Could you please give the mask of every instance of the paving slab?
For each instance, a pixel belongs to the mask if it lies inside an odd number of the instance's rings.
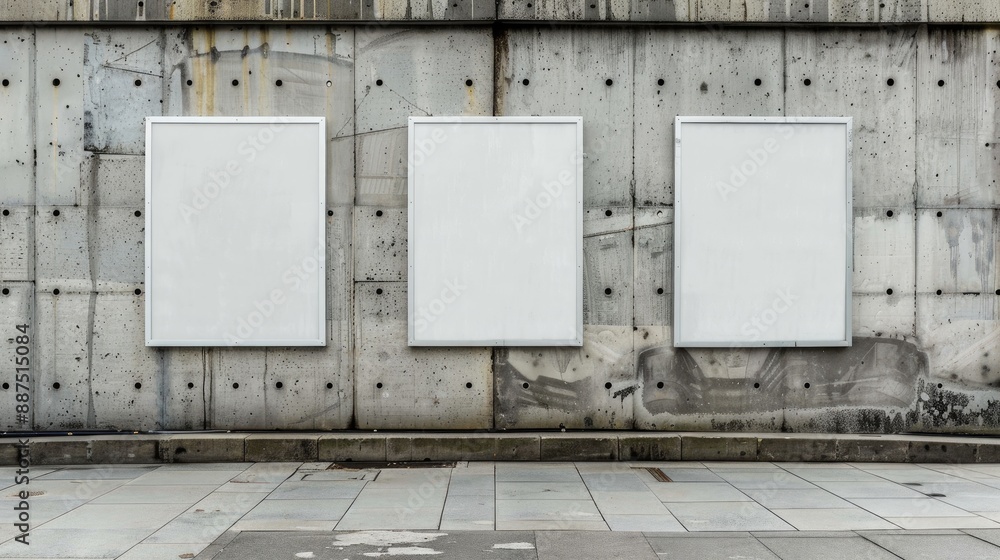
[[[189,486],[171,485],[154,486],[150,485],[126,485],[115,489],[100,496],[93,501],[94,503],[113,504],[191,504],[203,498],[216,489],[218,485],[193,485]]]
[[[151,544],[141,543],[136,545],[125,553],[117,558],[117,560],[176,560],[184,558],[192,558],[203,550],[208,545],[200,544]]]
[[[604,518],[609,527],[613,531],[670,532],[683,532],[687,530],[682,525],[672,514],[668,512],[664,514],[610,514],[604,513]]]
[[[834,481],[830,482],[816,481],[815,485],[843,498],[919,498],[925,495],[912,488],[888,481],[876,482],[860,481],[846,482]]]
[[[15,558],[21,556],[31,558],[116,558],[137,544],[152,531],[147,529],[106,528],[100,529],[47,529],[43,527],[30,532],[28,547],[13,541],[0,544],[0,558]]]
[[[355,498],[360,494],[366,483],[365,481],[289,481],[283,483],[273,490],[267,498],[269,500],[294,499],[307,499],[312,500],[346,498]]]
[[[849,501],[862,508],[882,517],[935,517],[970,516],[969,512],[932,498],[871,498],[867,499],[855,498]]]
[[[1000,547],[968,535],[884,535],[866,534],[864,537],[885,549],[907,560],[936,560],[948,558],[960,558],[964,560],[994,560],[1000,557]]]
[[[966,533],[980,539],[1000,547],[1000,529],[971,529],[963,531]]]
[[[844,530],[860,530],[893,529],[895,525],[871,513],[859,508],[838,509],[775,509],[771,511],[800,531],[827,530],[839,531]]]
[[[114,528],[131,529],[145,529],[150,533],[161,527],[188,508],[188,504],[158,504],[154,507],[147,504],[91,504],[82,505],[44,525],[44,529],[66,529],[101,530]]]
[[[783,560],[841,560],[848,558],[871,560],[898,560],[897,556],[883,549],[869,541],[859,536],[847,537],[781,537],[777,538],[762,536],[757,539],[765,546]]]
[[[742,491],[755,501],[768,508],[851,508],[855,507],[852,503],[836,496],[825,490],[816,488],[793,489],[774,488],[776,489],[747,489]]]
[[[659,557],[641,534],[627,532],[607,534],[599,534],[571,531],[540,531],[534,536],[539,560],[604,560],[612,558],[627,558],[631,560],[654,560]]]
[[[496,505],[496,511],[497,521],[530,520],[542,520],[601,521],[602,517],[593,501],[568,499],[562,500],[520,499],[516,500],[497,500]]]
[[[782,560],[756,539],[752,537],[743,536],[734,538],[680,538],[664,537],[648,538],[648,542],[660,559],[673,560],[729,560],[736,558],[743,560]]]
[[[667,508],[685,527],[688,531],[718,531],[722,530],[751,531],[791,530],[793,527],[759,504],[752,502],[707,502],[703,503],[666,503]]]
[[[662,501],[667,502],[719,502],[750,501],[751,499],[745,494],[727,483],[693,482],[682,482],[678,483],[654,483],[649,485],[650,490]]]
[[[569,499],[578,500],[590,498],[590,493],[586,485],[582,482],[511,482],[497,481],[496,486],[496,496],[497,500],[550,499]]]
[[[965,529],[982,528],[986,529],[991,528],[1000,528],[1000,523],[991,520],[981,516],[966,516],[928,517],[884,517],[884,519],[904,529],[935,529],[948,528]]]

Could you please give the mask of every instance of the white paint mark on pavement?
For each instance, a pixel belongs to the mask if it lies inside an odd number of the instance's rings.
[[[530,543],[522,542],[517,542],[513,543],[502,543],[494,544],[492,548],[495,549],[526,550],[531,550],[536,548]]]

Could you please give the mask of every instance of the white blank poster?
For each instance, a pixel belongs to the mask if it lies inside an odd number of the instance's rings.
[[[582,345],[582,119],[578,117],[472,117],[450,118],[427,117],[409,119],[409,240],[409,345]]]
[[[851,290],[851,118],[725,118],[677,117],[675,125],[675,298],[674,337],[676,346],[848,346],[851,340],[850,294]]]
[[[325,346],[325,122],[324,118],[278,117],[158,117],[147,119],[146,154],[146,336],[147,346]]]

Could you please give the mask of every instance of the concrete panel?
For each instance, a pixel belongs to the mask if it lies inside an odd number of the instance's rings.
[[[634,282],[634,324],[645,326],[664,326],[672,324],[673,234],[673,208],[640,207],[634,210],[635,219],[633,276]]]
[[[634,152],[636,205],[673,205],[674,119],[677,115],[763,116],[782,116],[784,107],[783,76],[783,35],[782,31],[759,29],[749,30],[719,29],[674,29],[656,28],[637,32],[635,63],[635,144],[642,147]]]
[[[348,204],[353,202],[354,174],[353,118],[354,112],[354,30],[319,27],[262,28],[198,28],[167,31],[164,67],[169,69],[164,101],[164,115],[228,115],[325,116],[329,141],[327,147],[327,204]]]
[[[997,130],[1000,125],[1000,88],[997,84],[996,66],[1000,61],[1000,29],[947,29],[935,28],[921,31],[918,63],[917,150],[917,201],[921,207],[995,207],[1000,205],[1000,190],[996,186],[1000,175],[1000,139]]]
[[[406,281],[408,264],[407,229],[407,208],[358,207],[354,208],[354,233],[355,281]]]
[[[0,41],[4,54],[0,59],[0,133],[0,176],[4,176],[4,187],[0,193],[0,206],[34,204],[33,140],[32,119],[33,107],[31,73],[34,57],[34,33],[29,29],[8,29],[0,31]]]
[[[597,21],[624,21],[630,19],[634,8],[632,6],[637,0],[537,0],[533,2],[526,2],[519,0],[499,0],[497,15],[498,19],[527,20],[574,20]],[[664,0],[668,4],[673,4],[676,0]]]
[[[37,335],[33,320],[33,287],[30,282],[0,282],[0,323],[5,332],[0,338],[0,350],[2,357],[0,363],[7,372],[0,387],[0,399],[4,404],[0,408],[0,431],[12,430],[31,431],[33,426],[31,419],[33,410],[32,402],[34,386],[31,382],[37,375],[37,359],[35,339]],[[27,402],[17,402],[16,395],[20,392],[17,386],[16,375],[28,374],[27,392],[29,397]],[[25,413],[18,413],[16,406],[27,403],[29,411]],[[16,353],[18,346],[26,346],[29,352],[25,355]],[[27,363],[17,364],[15,358],[27,357]],[[16,327],[27,324],[27,331],[23,332]],[[28,336],[28,342],[24,344],[24,339],[18,340],[20,336]],[[17,371],[16,368],[23,368],[28,371]],[[20,414],[26,414],[26,418],[19,418]]]
[[[161,395],[165,394],[158,356],[155,349],[146,347],[144,343],[144,302],[142,296],[129,293],[98,293],[94,298],[91,379],[94,428],[109,430],[155,430],[164,428]]]
[[[164,40],[162,30],[143,28],[120,28],[111,30],[94,30],[84,35],[84,146],[87,151],[122,154],[144,154],[145,136],[145,117],[162,115],[163,69],[162,65]]]
[[[80,191],[81,167],[89,155],[84,150],[84,110],[83,99],[84,91],[83,64],[85,45],[85,30],[74,27],[38,28],[35,33],[36,47],[35,80],[36,110],[35,116],[36,184],[36,202],[40,205],[60,205],[86,204],[86,195]]]
[[[95,297],[89,294],[63,292],[59,295],[39,291],[35,293],[36,316],[35,359],[34,411],[34,428],[38,430],[70,430],[93,427],[94,417],[91,400],[93,389],[89,374],[90,370],[90,345]]]
[[[633,322],[633,288],[632,284],[633,264],[633,252],[632,231],[584,237],[583,305],[584,325],[602,325],[631,326]]]
[[[489,20],[495,18],[496,10],[493,2],[485,2],[473,0],[377,0],[373,2],[365,2],[362,6],[362,18],[378,20],[433,20],[437,21],[460,20]]]
[[[34,264],[35,243],[34,234],[34,207],[12,207],[0,209],[0,281],[28,281],[33,280],[35,271]]]
[[[919,294],[917,298],[917,336],[931,364],[931,376],[936,380],[947,380],[972,388],[985,388],[1000,381],[1000,312],[1000,297],[994,294],[972,295],[945,294],[940,296]]]
[[[917,285],[919,293],[936,294],[939,289],[944,294],[967,293],[993,295],[1000,289],[1000,210],[980,209],[921,209],[917,215]]]
[[[155,354],[157,374],[162,392],[159,424],[166,430],[200,430],[208,428],[207,409],[212,387],[207,374],[207,350],[200,348],[152,348]],[[137,336],[142,337],[143,328]]]
[[[406,128],[396,128],[387,130],[358,135],[356,140],[357,168],[356,204],[366,206],[379,206],[406,207],[407,197],[407,177],[408,141]]]
[[[37,207],[35,219],[36,239],[36,268],[37,290],[49,292],[56,288],[63,292],[87,292],[92,289],[91,274],[91,258],[93,253],[90,242],[90,230],[92,223],[89,217],[90,212],[88,207]]]
[[[898,207],[914,205],[915,157],[915,84],[917,41],[913,27],[873,30],[789,31],[787,35],[786,70],[786,112],[788,116],[852,116],[854,129],[853,141],[854,203],[856,207]]]
[[[916,334],[916,296],[912,293],[900,293],[894,292],[892,295],[859,293],[853,294],[852,333],[854,337],[895,338],[901,340],[911,340]]]
[[[492,115],[493,39],[489,29],[458,29],[436,30],[404,28],[360,29],[356,34],[357,68],[355,76],[356,133],[360,134],[396,128],[405,127],[409,116]],[[383,140],[392,141],[392,136],[384,136]]]
[[[85,6],[89,5],[90,0],[77,1],[71,0],[36,0],[32,2],[22,2],[15,0],[8,0],[0,4],[0,21],[70,21],[76,19],[85,19],[87,15],[87,8],[75,9],[74,4]]]
[[[915,237],[914,212],[912,208],[862,208],[854,207],[853,292],[885,295],[890,288],[895,295],[914,292],[915,282]]]
[[[140,211],[144,210],[145,194],[145,160],[143,156],[97,154],[91,160],[93,168],[90,173],[88,189],[92,194],[92,200],[103,207],[124,207]]]
[[[355,290],[356,367],[355,396],[356,426],[361,429],[488,429],[492,427],[493,395],[492,354],[490,348],[469,348],[407,347],[407,292],[405,283],[357,283]]]
[[[633,427],[634,394],[637,390],[632,349],[632,326],[584,325],[584,345],[579,348],[500,348],[496,350],[494,364],[496,383],[495,423],[497,429],[629,429]]]
[[[58,288],[62,291],[131,291],[142,288],[144,273],[144,217],[132,208],[78,207],[57,207],[40,207],[37,216],[37,259],[38,289],[48,291]]]
[[[634,33],[626,30],[601,28],[550,28],[546,29],[516,29],[504,32],[497,40],[498,79],[495,106],[496,115],[554,115],[581,116],[583,120],[583,141],[584,207],[631,206],[633,142],[633,67]]]
[[[928,6],[929,0],[872,0],[872,4],[878,5],[878,21],[886,23],[906,23],[925,22],[929,21],[928,14]]]
[[[1000,21],[1000,4],[986,0],[934,0],[928,2],[928,11],[929,21],[936,23],[957,22],[993,22]]]
[[[267,349],[247,348],[238,348],[230,349],[216,348],[208,351],[207,358],[209,366],[211,389],[211,397],[208,416],[211,429],[229,429],[238,426],[242,429],[259,430],[268,428],[266,416],[265,384],[267,363],[266,358]]]
[[[693,7],[689,8],[692,21],[708,22],[725,21],[746,21],[751,22],[766,21],[769,14],[768,8],[774,7],[774,1],[768,5],[763,2],[747,2],[743,0],[696,0],[688,3]],[[815,14],[815,18],[821,18],[825,13],[826,0],[820,0],[813,3],[810,11],[810,3],[805,4],[807,12],[811,15]],[[796,0],[791,0],[790,11],[795,14],[799,12]],[[825,22],[825,18],[818,20]]]

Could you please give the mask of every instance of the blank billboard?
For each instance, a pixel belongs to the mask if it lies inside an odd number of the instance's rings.
[[[325,346],[325,118],[282,117],[148,117],[146,133],[146,342],[148,346]]]
[[[409,120],[408,212],[409,298],[409,344],[414,346],[469,345],[582,345],[582,119],[578,117],[414,117]]]
[[[674,342],[680,347],[787,346],[849,346],[851,338],[852,237],[851,118],[743,118],[677,117],[675,124],[675,259]]]

